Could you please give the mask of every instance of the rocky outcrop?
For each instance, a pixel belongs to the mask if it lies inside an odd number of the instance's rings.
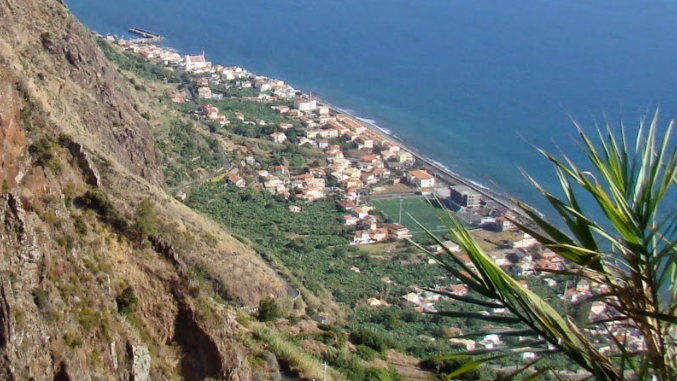
[[[198,381],[209,377],[219,380],[244,381],[249,380],[250,370],[243,347],[235,342],[231,336],[234,331],[234,323],[228,319],[220,321],[220,326],[214,327],[200,317],[191,301],[183,299],[179,303],[180,309],[176,321],[175,335],[174,340],[184,348],[184,354],[180,365],[182,377],[188,381]]]
[[[130,348],[132,360],[131,381],[151,381],[150,375],[151,357],[147,346],[141,345],[130,345]]]
[[[13,186],[17,183],[20,170],[19,166],[20,162],[20,158],[26,151],[26,140],[25,131],[20,124],[20,100],[14,84],[14,78],[9,74],[7,70],[0,65],[0,184],[3,184],[3,188],[9,188]]]
[[[134,92],[126,78],[106,60],[90,35],[58,0],[0,0],[0,251],[0,380],[133,380],[138,381],[182,378],[245,381],[251,377],[246,348],[236,340],[239,328],[231,309],[215,304],[191,274],[198,263],[209,269],[206,278],[219,283],[223,296],[241,304],[256,303],[264,296],[284,294],[284,285],[260,257],[181,204],[173,202],[161,189],[164,183],[161,169],[156,164],[154,144],[148,122],[139,113],[139,106],[149,95]],[[153,239],[151,245],[108,225],[110,214],[126,223],[133,220],[135,205],[145,198],[157,199],[159,221],[163,227],[173,227],[169,239]],[[100,198],[100,210],[93,210],[78,202],[86,193]],[[209,233],[211,246],[199,239]],[[186,239],[172,242],[171,235]]]
[[[0,13],[3,21],[0,25],[0,56],[11,62],[18,72],[25,76],[26,88],[30,97],[39,88],[51,90],[40,94],[40,99],[34,99],[45,108],[49,122],[65,122],[60,125],[64,132],[79,137],[78,141],[96,152],[113,158],[134,174],[142,176],[158,186],[164,184],[162,172],[157,166],[152,135],[147,121],[138,113],[134,98],[128,96],[130,85],[105,58],[94,42],[90,34],[68,11],[64,6],[53,0],[23,0],[15,2],[0,2]]]
[[[101,184],[100,174],[93,162],[90,155],[80,143],[70,140],[67,144],[67,148],[76,160],[80,169],[83,174],[85,182],[94,187],[98,188]]]

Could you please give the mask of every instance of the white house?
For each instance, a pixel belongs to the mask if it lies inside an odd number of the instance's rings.
[[[353,245],[357,245],[368,244],[373,243],[368,231],[364,230],[358,230],[360,231],[355,231],[350,237],[350,244]]]
[[[269,135],[271,139],[274,143],[282,143],[287,140],[286,134],[285,134],[281,132],[276,132]]]
[[[193,56],[187,55],[184,58],[184,64],[187,71],[194,71],[206,69],[209,65],[205,58],[204,53],[200,55]]]
[[[435,186],[435,178],[424,170],[413,170],[408,172],[408,179],[409,183],[423,190],[427,190]]]
[[[341,222],[346,225],[353,226],[357,224],[360,220],[360,219],[351,215],[345,215],[341,217]]]
[[[294,107],[299,110],[304,112],[308,111],[312,111],[317,109],[317,101],[313,99],[296,98],[294,101]]]

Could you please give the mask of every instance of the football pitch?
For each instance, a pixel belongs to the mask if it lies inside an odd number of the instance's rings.
[[[436,206],[435,202],[431,205],[425,197],[407,197],[403,198],[377,199],[371,201],[374,206],[383,213],[386,218],[393,222],[400,222],[401,215],[401,224],[410,229],[411,233],[418,233],[423,231],[419,224],[434,232],[442,232],[446,230],[444,225],[440,220],[438,216],[442,213],[447,213],[441,208]]]

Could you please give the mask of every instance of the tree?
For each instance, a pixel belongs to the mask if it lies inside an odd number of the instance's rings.
[[[530,337],[513,347],[498,347],[464,370],[470,370],[487,359],[519,355],[527,351],[536,353],[540,358],[527,364],[513,375],[528,369],[553,353],[561,353],[600,380],[648,379],[677,380],[677,264],[677,211],[673,205],[677,170],[677,150],[671,140],[672,121],[661,139],[658,135],[658,111],[649,124],[640,123],[636,137],[629,143],[623,125],[617,134],[609,127],[598,131],[599,141],[595,142],[575,123],[589,161],[587,169],[580,168],[569,158],[558,159],[544,151],[539,150],[554,166],[564,197],[557,197],[528,177],[557,213],[566,227],[562,229],[547,221],[527,205],[516,201],[517,206],[534,222],[529,224],[512,221],[523,231],[531,235],[542,245],[568,261],[570,268],[557,273],[563,276],[586,280],[604,290],[592,297],[605,304],[608,316],[590,323],[596,332],[585,331],[588,327],[575,324],[573,317],[560,315],[544,300],[521,285],[492,261],[454,215],[449,211],[444,217],[449,224],[451,237],[468,254],[474,266],[466,266],[453,252],[439,260],[440,265],[470,287],[475,294],[462,297],[445,293],[450,298],[490,308],[505,308],[511,313],[507,316],[451,311],[438,312],[447,316],[479,319],[497,324],[522,324],[519,329],[489,329],[464,336],[481,336],[493,333],[505,336]],[[579,200],[581,196],[590,197],[605,217],[598,222]],[[612,351],[602,353],[593,342],[596,337],[612,347]],[[542,365],[536,372],[536,376],[553,369]]]
[[[275,300],[275,299],[269,297],[261,300],[259,304],[258,313],[258,319],[263,322],[273,321],[279,318],[280,316],[279,308]]]
[[[118,308],[118,312],[122,315],[128,315],[134,311],[138,303],[138,299],[132,287],[128,286],[116,297],[116,301]]]
[[[145,198],[139,205],[136,210],[134,218],[135,229],[142,239],[146,237],[155,235],[157,232],[157,226],[158,222],[157,215],[154,208],[154,202],[149,198]]]

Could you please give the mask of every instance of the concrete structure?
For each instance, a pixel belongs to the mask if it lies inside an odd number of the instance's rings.
[[[402,225],[397,223],[390,223],[392,224],[387,224],[386,227],[390,233],[393,237],[399,240],[409,238],[413,237],[412,236],[409,229]]]
[[[428,190],[433,187],[434,187],[435,183],[435,178],[430,174],[424,170],[413,170],[408,172],[408,180],[411,185],[415,186],[424,190]]]
[[[317,101],[313,99],[296,98],[294,101],[294,107],[299,110],[305,112],[309,111],[313,111],[317,109]]]
[[[479,207],[481,204],[481,194],[468,187],[463,185],[458,186],[450,187],[451,193],[451,197],[455,202],[464,207],[470,208]]]

